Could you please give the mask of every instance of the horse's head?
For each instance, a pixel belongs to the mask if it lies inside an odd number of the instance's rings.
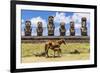
[[[61,42],[66,45],[66,43],[65,39],[61,39]]]

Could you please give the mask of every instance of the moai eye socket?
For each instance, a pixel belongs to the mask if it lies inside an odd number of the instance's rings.
[[[51,19],[51,16],[49,16],[49,19]]]
[[[52,17],[49,18],[52,19]]]

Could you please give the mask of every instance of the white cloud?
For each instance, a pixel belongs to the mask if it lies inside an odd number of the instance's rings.
[[[80,29],[81,27],[81,19],[82,17],[86,17],[87,21],[87,26],[90,25],[88,23],[90,23],[90,14],[88,13],[75,13],[71,16],[70,20],[73,21],[74,21],[75,25],[75,29]],[[78,35],[79,35],[79,34],[78,33]]]
[[[75,24],[75,29],[80,29],[81,28],[81,24]]]
[[[22,25],[24,23],[24,19],[22,19],[21,22]]]
[[[87,27],[89,24],[88,23],[90,23],[90,14],[88,13],[73,13],[73,15],[71,16],[66,16],[66,14],[65,13],[57,12],[56,13],[56,14],[54,18],[54,22],[60,24],[60,22],[65,22],[65,24],[69,24],[71,22],[69,21],[74,21],[75,25],[75,29],[80,29],[81,27],[81,19],[82,17],[86,17],[87,18]],[[46,19],[41,18],[43,17],[37,16],[39,17],[34,17],[31,19],[30,20],[32,24],[32,35],[33,36],[37,35],[36,29],[33,28],[33,27],[37,27],[37,22],[40,22],[38,21],[42,22],[43,26],[43,27],[47,27],[47,24]],[[59,27],[61,26],[55,28],[55,35],[58,36],[60,35],[59,31]],[[43,35],[47,35],[48,33],[48,32],[47,28],[44,28],[43,33]],[[26,28],[25,27],[24,21],[25,22],[22,18],[21,22],[22,26],[21,24],[22,28]],[[66,35],[70,35],[70,31],[68,30],[66,30]],[[22,31],[21,35],[23,36],[24,35],[24,31]],[[76,35],[80,35],[80,33],[75,33]]]
[[[75,33],[75,36],[81,36],[81,33]]]
[[[21,36],[24,36],[25,35],[24,31],[21,31]]]
[[[31,36],[37,36],[37,33],[36,32],[32,32]]]
[[[30,20],[32,24],[33,29],[32,27],[32,36],[36,36],[37,35],[36,28],[33,27],[37,27],[37,23],[40,22],[42,22],[43,28],[43,35],[47,35],[47,29],[46,31],[44,27],[47,27],[47,23],[46,20],[39,16],[38,17],[34,17]]]
[[[24,28],[25,28],[25,24],[21,24],[21,27]]]
[[[71,34],[70,33],[69,28],[67,31],[66,29],[66,34],[67,36]]]
[[[70,16],[66,17],[65,13],[62,13],[56,12],[56,14],[54,18],[54,22],[58,23],[65,22],[65,24],[69,23],[70,19]]]
[[[66,24],[71,22],[69,21],[74,21],[76,23],[81,23],[81,19],[82,17],[86,17],[87,19],[88,24],[90,21],[90,14],[88,13],[73,13],[73,15],[71,16],[67,16],[65,15],[67,14],[63,13],[56,12],[56,14],[54,20],[56,23],[65,22]]]
[[[54,32],[55,36],[59,36],[60,34],[59,30],[60,26],[58,27],[56,27]]]
[[[88,13],[78,13],[78,14],[82,19],[82,17],[86,17],[87,21],[88,24],[90,21],[90,14]]]
[[[33,27],[37,27],[37,24],[39,21],[42,22],[43,27],[46,27],[47,25],[47,24],[46,20],[42,18],[39,16],[38,17],[34,17],[30,20],[32,24]]]
[[[37,35],[36,28],[32,28],[32,34],[30,35],[35,36]]]
[[[46,26],[44,29],[43,27],[43,36],[47,36],[48,34],[48,30]]]
[[[87,23],[91,22],[90,21],[90,14],[88,13],[74,13],[72,17],[71,16],[71,20],[75,22],[76,23],[81,23],[81,19],[82,17],[86,17],[87,19]]]

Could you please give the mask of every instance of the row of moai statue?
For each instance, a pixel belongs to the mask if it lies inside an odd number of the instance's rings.
[[[49,16],[48,21],[47,27],[48,29],[48,36],[54,36],[55,25],[54,24],[54,17],[53,16]],[[81,31],[81,35],[83,36],[87,36],[87,30],[86,23],[87,25],[86,20],[87,22],[86,17],[83,17],[81,20],[81,24],[82,24],[80,29]],[[24,32],[25,30],[25,36],[31,36],[32,30],[31,26],[31,22],[30,21],[26,21],[25,23],[25,27]],[[38,22],[37,25],[36,32],[37,30],[37,36],[42,36],[43,34],[43,29],[42,22]],[[60,36],[65,36],[66,35],[66,31],[65,24],[66,23],[62,22],[60,24],[59,33],[60,31]],[[75,36],[75,26],[74,23],[75,25],[74,21],[71,21],[70,24],[70,36]]]

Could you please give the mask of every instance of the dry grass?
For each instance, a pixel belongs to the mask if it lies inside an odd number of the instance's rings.
[[[85,60],[89,59],[89,54],[64,54],[62,55],[64,56],[55,58],[51,57],[53,58],[40,57],[31,56],[29,57],[23,57],[22,59],[22,63],[27,63],[40,62],[44,62],[57,61],[70,61],[81,60]]]
[[[68,43],[65,45],[61,45],[62,52],[62,56],[61,57],[53,58],[39,57],[34,56],[34,54],[36,54],[44,52],[44,48],[45,44],[43,43],[22,43],[22,62],[24,63],[28,62],[29,63],[34,62],[38,62],[53,61],[64,61],[68,60],[66,61],[73,60],[84,60],[89,59],[89,52],[90,48],[89,50],[90,46],[89,43]],[[71,54],[69,53],[75,51],[73,50],[77,50],[81,53],[79,54]],[[52,56],[53,55],[53,51],[51,50],[49,50],[49,55]]]

